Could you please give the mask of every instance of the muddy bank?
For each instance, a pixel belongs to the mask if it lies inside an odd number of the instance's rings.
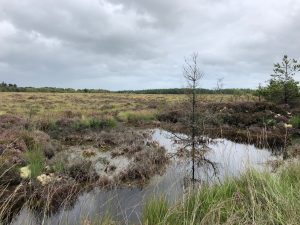
[[[163,174],[168,161],[165,149],[160,147],[151,137],[150,133],[141,129],[159,126],[168,130],[181,133],[189,133],[183,123],[185,113],[181,104],[176,107],[166,108],[158,113],[155,120],[139,120],[145,114],[133,118],[138,121],[133,129],[132,123],[118,122],[113,118],[84,118],[76,113],[68,112],[60,119],[56,121],[40,120],[33,121],[8,114],[0,115],[0,190],[0,206],[1,210],[0,217],[9,221],[14,214],[20,210],[23,205],[27,205],[38,212],[44,211],[51,214],[61,207],[67,207],[72,204],[79,194],[96,186],[109,189],[113,187],[138,187],[146,185],[153,176]],[[300,131],[290,126],[290,120],[294,113],[284,106],[279,106],[263,102],[244,103],[213,103],[201,104],[198,109],[199,118],[204,122],[198,128],[202,134],[213,138],[225,138],[240,143],[253,144],[260,148],[274,149],[280,152],[283,146],[288,146],[289,156],[296,156],[300,151],[298,142],[292,137],[299,137]]]
[[[198,127],[199,133],[215,138],[219,137],[228,139],[236,142],[253,144],[259,147],[264,147],[280,151],[285,145],[291,144],[291,139],[300,137],[300,129],[293,128],[291,124],[291,119],[293,115],[292,110],[287,105],[279,106],[271,103],[263,102],[243,102],[241,103],[210,103],[200,104],[197,109],[197,113],[201,122],[201,126]],[[166,129],[172,130],[176,132],[180,131],[185,133],[189,132],[184,123],[186,113],[183,109],[185,108],[183,104],[176,107],[167,108],[158,115],[158,120],[162,122],[161,125]]]
[[[34,221],[30,224],[38,225],[43,220],[47,224],[77,224],[81,223],[86,224],[82,221],[88,221],[91,223],[97,223],[108,214],[112,220],[119,224],[140,224],[142,213],[148,198],[164,195],[170,204],[175,204],[177,199],[181,199],[184,193],[188,192],[189,188],[191,173],[191,161],[183,155],[174,153],[180,152],[184,144],[176,141],[172,138],[172,134],[160,129],[153,129],[151,132],[152,139],[154,140],[166,149],[167,153],[174,156],[170,161],[164,174],[155,176],[151,178],[148,184],[141,188],[135,186],[129,187],[117,187],[110,189],[102,189],[97,187],[90,191],[82,193],[73,206],[60,211],[54,215],[44,217],[35,215],[29,210],[25,209],[16,217],[13,224],[16,225],[25,219],[29,221]],[[263,170],[268,169],[266,163],[274,158],[268,149],[258,149],[251,145],[237,144],[225,139],[215,139],[207,145],[207,157],[214,162],[218,171],[216,175],[209,165],[200,164],[196,168],[196,173],[197,179],[210,184],[221,182],[228,177],[233,177],[238,176],[250,167],[259,170]],[[201,185],[200,182],[195,185]],[[182,134],[176,134],[177,136]]]
[[[107,188],[126,186],[144,186],[153,175],[163,173],[168,160],[164,149],[160,147],[151,138],[149,132],[120,126],[113,129],[84,129],[79,132],[72,128],[63,136],[56,136],[37,129],[33,126],[28,124],[27,120],[10,115],[1,115],[0,120],[0,163],[0,190],[0,219],[7,222],[25,205],[37,212],[53,213],[61,207],[67,207],[72,204],[79,194],[96,186]]]
[[[49,165],[54,165],[58,163],[64,163],[64,170],[71,171],[70,174],[75,179],[84,180],[86,179],[78,177],[78,173],[82,175],[87,174],[92,175],[92,177],[99,177],[98,181],[101,182],[114,185],[126,184],[127,182],[139,184],[142,184],[155,174],[160,172],[168,161],[165,155],[165,149],[158,146],[155,142],[151,140],[149,132],[136,130],[128,128],[119,128],[121,129],[98,132],[88,132],[77,137],[73,135],[68,137],[68,143],[72,142],[71,140],[76,139],[76,144],[80,141],[81,145],[74,145],[65,147],[65,150],[60,152],[51,159]],[[81,168],[86,171],[77,172],[76,170]],[[83,169],[83,165],[88,168]]]

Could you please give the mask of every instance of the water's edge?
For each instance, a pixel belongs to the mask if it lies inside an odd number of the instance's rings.
[[[62,209],[57,213],[44,219],[44,224],[78,224],[87,219],[93,221],[93,219],[98,220],[107,213],[114,219],[125,224],[132,223],[141,224],[140,218],[145,201],[154,195],[164,195],[170,202],[174,202],[182,197],[186,184],[186,179],[190,174],[191,164],[189,160],[179,160],[173,159],[166,170],[165,175],[153,177],[148,185],[142,189],[136,187],[130,188],[116,188],[112,190],[102,190],[97,188],[87,193],[82,194],[71,209]],[[209,150],[206,157],[211,161],[215,162],[218,169],[218,176],[214,176],[214,172],[211,167],[202,166],[197,168],[196,173],[198,179],[212,183],[221,181],[228,177],[237,176],[244,172],[247,168],[252,167],[259,170],[263,170],[267,161],[273,159],[271,152],[266,149],[258,149],[253,145],[240,144],[224,139],[214,139],[213,143],[208,144]],[[158,129],[152,131],[152,139],[165,148],[168,153],[175,153],[181,146],[173,142],[171,138],[172,134],[166,131]],[[26,224],[33,224],[31,225],[41,224],[41,219],[36,216],[25,207],[12,222],[13,225]]]

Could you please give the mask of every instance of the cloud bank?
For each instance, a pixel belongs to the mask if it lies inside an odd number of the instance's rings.
[[[79,0],[39,0],[0,0],[0,79],[23,86],[49,86],[83,88],[101,88],[113,90],[182,87],[184,83],[182,76],[182,65],[185,57],[194,52],[199,52],[199,61],[205,74],[201,87],[214,88],[218,78],[224,77],[225,87],[255,87],[266,80],[272,72],[273,63],[279,61],[284,54],[300,60],[300,1],[296,0],[281,1],[277,0],[185,0]],[[299,74],[295,79],[300,80]]]

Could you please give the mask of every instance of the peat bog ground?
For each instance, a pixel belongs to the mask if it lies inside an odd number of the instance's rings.
[[[126,215],[115,215],[119,209],[112,210],[99,218],[99,208],[93,207],[86,217],[76,217],[76,206],[99,188],[98,194],[93,195],[93,201],[106,199],[116,190],[132,197],[131,205],[146,204],[147,200],[143,198],[145,192],[151,193],[155,188],[150,189],[157,178],[162,180],[160,190],[170,188],[174,177],[180,178],[180,188],[185,186],[185,176],[174,175],[175,168],[189,171],[189,161],[184,159],[184,166],[174,166],[174,157],[169,153],[172,145],[165,136],[170,136],[174,133],[186,133],[182,124],[184,113],[183,95],[114,94],[109,93],[97,94],[68,93],[64,94],[54,93],[0,93],[0,216],[3,223],[10,223],[18,218],[23,218],[25,209],[43,220],[32,224],[38,224],[49,218],[48,224],[60,222],[50,217],[57,214],[63,219],[63,212],[67,211],[74,218],[66,224],[84,223],[85,219],[92,224],[99,224],[102,219],[104,224],[120,221],[149,224],[173,224],[172,219],[179,215],[171,214],[166,207],[151,205],[156,209],[165,210],[163,215],[152,221],[150,202],[147,206],[148,211],[138,207],[131,218],[125,209],[128,198],[122,201]],[[231,162],[242,161],[243,153],[250,155],[251,166],[259,169],[261,162],[271,164],[274,171],[284,163],[281,156],[284,152],[288,161],[297,158],[300,150],[299,144],[300,126],[297,121],[299,114],[298,108],[285,105],[275,105],[264,101],[260,102],[253,96],[213,95],[203,95],[197,110],[202,117],[203,123],[199,129],[207,136],[216,141],[218,147],[209,146],[214,153],[209,153],[214,161],[225,164],[223,156],[227,154],[228,169],[236,165],[228,166]],[[233,151],[225,154],[221,142],[234,145],[231,149],[241,149],[237,152]],[[157,140],[158,129],[172,132]],[[231,169],[240,175],[241,166],[235,166],[239,169]],[[212,175],[210,171],[201,180]],[[170,196],[178,201],[182,193],[176,197]],[[221,182],[227,182],[224,174]],[[110,194],[104,196],[103,189]],[[233,158],[241,153],[241,158]],[[176,152],[181,147],[177,145]]]

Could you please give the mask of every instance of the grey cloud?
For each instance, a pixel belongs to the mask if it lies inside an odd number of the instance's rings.
[[[135,10],[138,14],[151,16],[149,17],[152,18],[152,21],[148,21],[148,25],[158,28],[170,29],[174,29],[181,25],[181,20],[183,16],[184,6],[183,2],[179,0],[163,0],[165,1],[157,0],[151,0],[153,1],[145,0],[139,0],[141,1],[133,0],[110,0],[111,2],[121,4],[125,10],[132,9],[130,10]]]
[[[218,77],[225,77],[225,87],[253,87],[267,79],[272,70],[273,63],[280,60],[284,53],[300,60],[299,48],[300,28],[300,2],[296,0],[288,0],[284,2],[279,0],[243,0],[188,0],[184,1],[176,0],[67,0],[61,1],[45,0],[41,1],[31,0],[20,1],[16,0],[0,0],[0,81],[4,80],[22,85],[80,87],[119,89],[129,89],[173,87],[181,87],[183,82],[181,69],[185,57],[194,51],[199,52],[201,65],[206,75],[203,80],[202,86],[213,88]]]
[[[134,12],[122,12],[116,5],[115,8],[108,3],[102,4],[96,1],[64,1],[53,3],[53,1],[45,0],[36,5],[37,1],[26,1],[32,4],[21,5],[25,3],[18,1],[14,1],[3,3],[2,7],[4,16],[3,17],[8,19],[19,29],[26,31],[35,31],[47,37],[55,38],[61,40],[64,45],[84,51],[91,51],[97,54],[117,54],[122,53],[134,55],[138,57],[148,53],[147,47],[151,46],[152,38],[155,38],[155,34],[151,30],[141,29],[136,25],[139,18]]]

